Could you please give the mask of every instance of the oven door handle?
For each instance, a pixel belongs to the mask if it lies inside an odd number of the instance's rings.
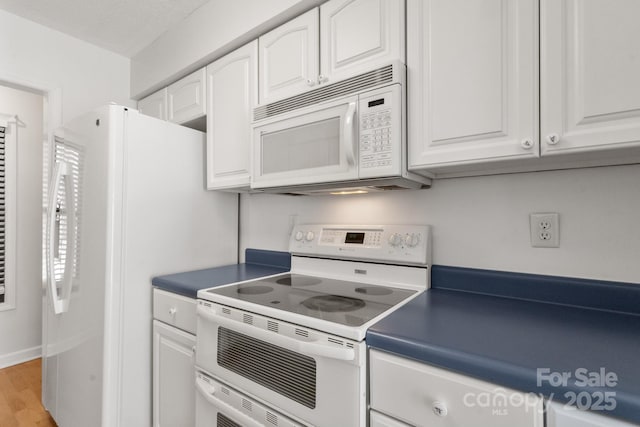
[[[243,426],[250,427],[264,427],[260,423],[244,414],[236,408],[215,396],[216,388],[210,385],[204,385],[202,381],[196,378],[196,388],[205,400],[217,408],[239,420]]]
[[[303,341],[268,331],[234,320],[221,316],[210,310],[198,305],[197,310],[197,314],[210,321],[227,328],[293,351],[299,353],[311,356],[316,356],[347,361],[351,361],[355,359],[355,350],[347,348],[339,348],[321,344],[317,341]]]

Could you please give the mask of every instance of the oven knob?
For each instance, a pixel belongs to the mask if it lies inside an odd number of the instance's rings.
[[[405,244],[409,247],[414,247],[418,245],[420,239],[420,235],[419,234],[415,234],[411,233],[413,234],[407,234],[405,237]]]
[[[307,231],[306,237],[305,237],[307,241],[312,241],[315,237],[315,235],[313,231],[309,231],[308,233]]]
[[[304,233],[301,231],[297,231],[295,235],[295,240],[298,241],[302,240],[304,236]]]
[[[389,236],[388,241],[391,246],[396,247],[394,246],[398,246],[402,243],[402,239],[403,240],[401,235],[397,233],[394,233]]]

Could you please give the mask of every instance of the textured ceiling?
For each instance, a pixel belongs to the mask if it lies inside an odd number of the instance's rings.
[[[209,0],[0,0],[0,9],[59,31],[130,58],[164,32],[189,15]]]

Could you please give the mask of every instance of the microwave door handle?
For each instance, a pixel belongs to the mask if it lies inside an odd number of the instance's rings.
[[[346,155],[347,163],[351,166],[355,166],[355,124],[356,102],[350,102],[344,117],[343,136],[342,142],[344,151]]]
[[[196,388],[197,390],[207,402],[226,413],[241,421],[243,426],[250,427],[263,427],[261,424],[244,414],[234,407],[215,396],[217,392],[216,388],[210,385],[204,385],[202,380],[196,379]]]
[[[237,321],[221,316],[207,309],[203,308],[199,305],[197,308],[197,314],[205,319],[224,327],[287,349],[310,356],[316,356],[348,361],[355,360],[355,353],[354,349],[344,348],[339,348],[321,344],[316,341],[303,341],[268,331]]]

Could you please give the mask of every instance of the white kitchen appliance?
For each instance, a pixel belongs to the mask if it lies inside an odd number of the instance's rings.
[[[407,170],[405,65],[398,61],[385,67],[273,103],[257,107],[254,112],[253,135],[253,161],[252,188],[273,192],[306,194],[333,193],[356,191],[364,192],[397,189],[416,189],[430,186],[430,180]]]
[[[198,291],[196,365],[198,370],[305,425],[320,426],[366,426],[366,377],[367,363],[365,337],[368,327],[429,288],[430,266],[430,227],[414,225],[355,226],[335,225],[296,225],[291,236],[292,269],[289,273]],[[213,420],[197,420],[198,425],[216,425]]]
[[[43,402],[59,427],[135,427],[151,425],[151,321],[151,278],[155,275],[237,262],[237,195],[207,192],[204,188],[204,133],[146,116],[121,106],[109,105],[88,113],[57,130],[49,148],[52,174],[45,199],[46,211],[45,251],[46,277],[43,304]]]

